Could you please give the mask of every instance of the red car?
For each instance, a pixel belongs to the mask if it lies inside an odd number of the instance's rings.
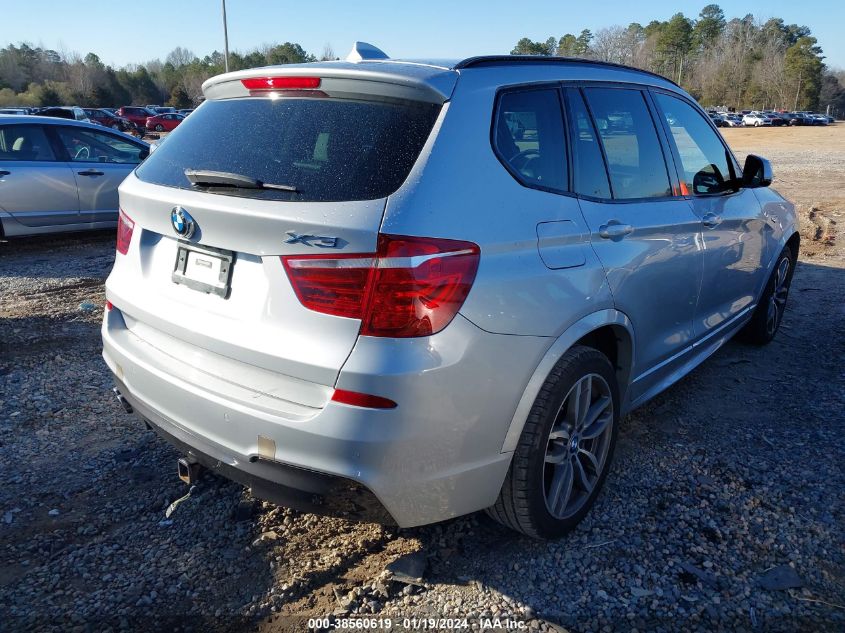
[[[132,130],[133,124],[127,119],[115,115],[108,111],[103,109],[87,108],[82,108],[89,119],[104,126],[124,132],[128,132]]]
[[[145,123],[147,130],[154,130],[158,132],[171,131],[181,123],[186,118],[182,115],[173,113],[166,113],[153,116],[147,118]]]
[[[117,115],[130,121],[139,129],[143,131],[147,118],[157,115],[156,113],[140,106],[123,106],[117,110]]]

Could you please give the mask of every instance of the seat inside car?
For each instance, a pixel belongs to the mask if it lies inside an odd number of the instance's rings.
[[[18,160],[35,160],[38,154],[38,150],[34,145],[31,139],[25,136],[20,136],[13,143],[12,148],[13,156]]]

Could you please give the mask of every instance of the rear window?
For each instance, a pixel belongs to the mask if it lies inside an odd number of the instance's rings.
[[[138,169],[136,174],[142,181],[172,187],[272,200],[313,201],[343,201],[378,199],[393,193],[406,178],[430,132],[440,109],[437,105],[405,102],[397,103],[319,98],[243,98],[207,102],[183,122]],[[184,173],[186,169],[228,172],[256,179],[265,183],[295,187],[295,191],[192,186]]]

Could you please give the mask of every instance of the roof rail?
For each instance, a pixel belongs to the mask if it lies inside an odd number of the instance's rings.
[[[531,64],[570,63],[603,66],[637,72],[659,78],[679,87],[674,81],[657,73],[638,68],[616,63],[580,58],[556,56],[530,55],[492,55],[488,56],[477,56],[464,59],[454,66],[454,70],[483,66],[503,64]]]
[[[346,58],[346,61],[354,63],[364,61],[390,59],[385,52],[373,45],[365,42],[357,41],[353,46]]]

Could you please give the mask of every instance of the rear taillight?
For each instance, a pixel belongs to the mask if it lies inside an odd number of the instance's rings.
[[[338,388],[333,394],[331,399],[332,401],[358,407],[380,409],[391,409],[397,407],[397,403],[389,399],[383,397],[344,390]]]
[[[282,261],[299,300],[305,307],[318,312],[362,320],[361,335],[384,337],[414,337],[434,334],[445,328],[455,316],[466,298],[474,280],[480,257],[480,249],[475,243],[452,240],[388,235],[380,235],[377,254],[291,256],[283,257]]]
[[[119,253],[126,255],[129,248],[135,224],[125,213],[121,208],[119,212],[117,232],[117,241],[116,248]]]

